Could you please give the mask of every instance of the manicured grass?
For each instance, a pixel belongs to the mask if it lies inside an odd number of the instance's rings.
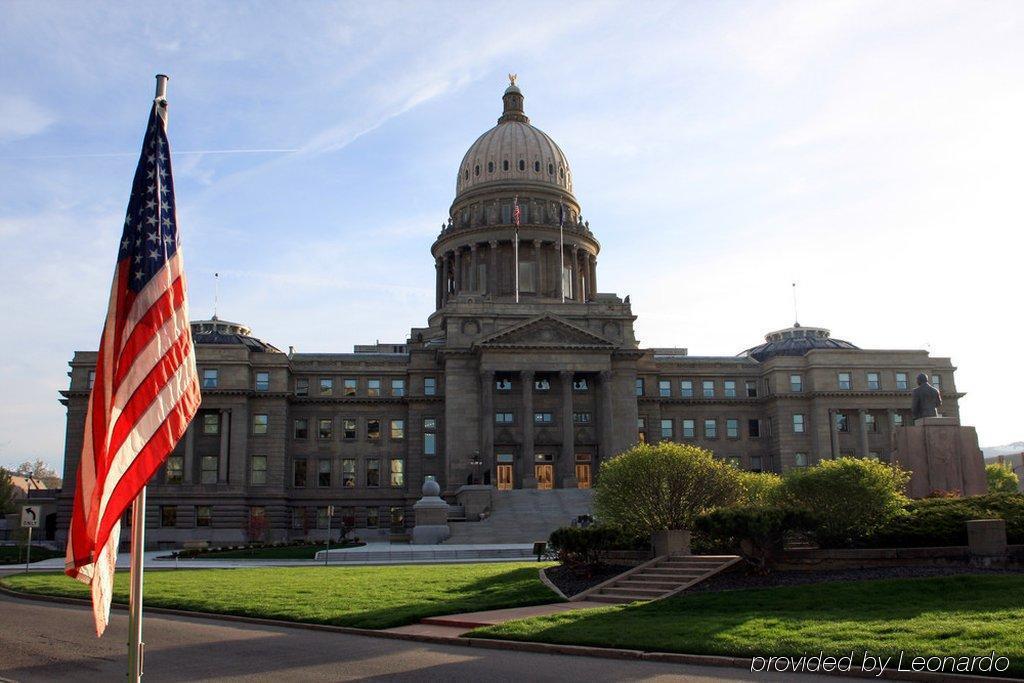
[[[145,576],[145,603],[150,606],[369,628],[385,628],[417,622],[424,617],[490,609],[555,602],[560,601],[538,578],[539,563],[489,563],[477,564],[417,565],[360,567],[316,567],[148,571]],[[71,597],[87,598],[88,587],[61,574],[23,574],[0,577],[0,584],[17,591]],[[114,602],[128,603],[128,572],[118,572],[115,583]]]
[[[24,546],[0,546],[0,565],[24,563],[26,558]],[[56,551],[41,547],[33,544],[30,560],[33,562],[56,557],[63,557],[64,551]]]
[[[857,663],[865,650],[890,655],[906,650],[905,663],[914,655],[987,655],[993,651],[1012,660],[1009,674],[1024,675],[1024,575],[963,575],[953,577],[849,582],[698,594],[657,602],[569,612],[506,623],[473,631],[472,636],[686,653],[746,656],[840,654],[856,653]]]

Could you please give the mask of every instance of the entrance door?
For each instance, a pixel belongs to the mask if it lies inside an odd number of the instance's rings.
[[[504,491],[513,489],[513,466],[506,464],[497,464],[497,489]]]
[[[553,465],[549,464],[535,464],[535,476],[537,480],[537,488],[541,490],[551,490],[553,487]]]
[[[579,489],[587,489],[591,488],[591,464],[589,463],[576,463],[575,467],[576,477]]]

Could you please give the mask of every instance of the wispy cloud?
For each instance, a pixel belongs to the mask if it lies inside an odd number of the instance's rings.
[[[36,135],[46,130],[57,120],[56,114],[28,98],[23,96],[8,94],[0,96],[0,143]]]

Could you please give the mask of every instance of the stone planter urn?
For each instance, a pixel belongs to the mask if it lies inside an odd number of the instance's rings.
[[[654,548],[654,553],[656,557],[674,554],[690,555],[691,532],[688,530],[677,530],[659,530],[652,533],[652,544]]]

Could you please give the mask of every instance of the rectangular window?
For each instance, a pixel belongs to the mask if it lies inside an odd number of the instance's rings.
[[[424,380],[424,395],[431,396],[436,395],[437,391],[437,387],[436,378],[432,377],[425,377]]]
[[[183,480],[183,473],[184,461],[183,456],[172,455],[167,458],[165,466],[165,483],[173,485],[181,484]]]
[[[499,424],[512,424],[514,420],[514,414],[510,412],[497,412],[495,415],[495,422]]]
[[[535,292],[535,264],[530,261],[519,263],[519,287],[521,292]]]
[[[320,459],[318,462],[318,469],[317,486],[323,488],[331,486],[331,480],[332,468],[330,459]]]
[[[758,395],[757,382],[749,380],[745,382],[746,392],[746,396],[749,398],[756,398]]]
[[[90,391],[93,387],[95,382],[95,370],[91,370],[88,372],[87,383],[87,387]]]
[[[904,372],[897,372],[895,376],[895,384],[897,390],[904,390],[908,389],[908,374]]]
[[[405,473],[404,460],[400,459],[391,459],[390,482],[391,487],[400,488],[405,486]]]
[[[646,419],[640,416],[637,420],[638,439],[638,443],[646,443]]]
[[[762,460],[761,456],[757,455],[751,455],[750,458],[750,469],[755,472],[761,472],[763,468],[762,467]]]
[[[660,427],[661,437],[663,439],[671,440],[673,437],[673,419],[662,419],[660,423]]]
[[[867,382],[867,386],[869,390],[878,390],[881,388],[880,384],[880,380],[879,373],[875,372],[868,372],[866,376]]]
[[[589,383],[587,378],[580,377],[573,380],[572,385],[574,391],[585,392],[589,390]]]
[[[436,436],[437,422],[435,418],[423,418],[423,452],[425,456],[432,456],[436,455]]]
[[[496,377],[495,384],[496,391],[503,392],[507,392],[511,391],[512,387],[512,381],[509,377],[505,376]]]
[[[724,396],[729,397],[737,397],[736,382],[733,380],[724,380]]]
[[[324,396],[328,396],[333,394],[333,378],[321,378],[319,381],[319,386],[320,388],[319,393]]]
[[[685,398],[689,398],[694,396],[694,389],[692,380],[680,380],[680,396]]]
[[[708,398],[713,398],[715,395],[715,384],[713,380],[704,380],[702,383],[703,397]]]
[[[868,432],[877,432],[877,423],[874,414],[867,412],[863,414],[865,422],[866,428]]]
[[[587,412],[573,412],[573,419],[574,423],[581,424],[589,424],[591,421],[591,413]]]
[[[306,486],[307,482],[307,461],[303,459],[304,460],[295,460],[293,463],[293,486],[301,488]]]
[[[203,414],[203,434],[210,435],[218,435],[220,430],[220,414],[215,412],[207,412]]]
[[[309,390],[309,378],[297,378],[295,381],[295,396],[308,396]]]
[[[390,420],[390,438],[393,440],[401,440],[405,438],[405,423],[403,419]]]
[[[645,392],[644,387],[644,378],[637,378],[635,381],[635,392],[636,396],[643,396]]]
[[[401,530],[405,528],[405,522],[404,507],[390,507],[389,511],[390,513],[390,525],[392,530]]]
[[[381,427],[379,419],[367,419],[367,440],[379,440],[381,435]]]
[[[161,517],[160,527],[171,528],[176,527],[177,521],[177,506],[171,505],[165,505],[160,507]]]
[[[894,412],[892,415],[892,427],[900,427],[904,425],[904,418],[902,414],[898,412]]]
[[[704,419],[704,434],[705,438],[710,439],[717,438],[717,419]]]
[[[368,507],[366,510],[366,528],[378,528],[379,524],[379,509],[375,507]]]
[[[255,414],[253,417],[253,434],[258,435],[265,435],[268,431],[268,414]]]
[[[380,484],[380,464],[378,459],[371,459],[366,461],[366,485],[369,487],[378,487]]]
[[[328,528],[329,511],[328,507],[317,507],[317,529],[324,529]]]
[[[304,439],[308,438],[309,431],[308,426],[308,418],[296,418],[294,421],[293,435],[295,439]]]
[[[730,418],[726,420],[727,434],[727,438],[736,439],[740,437],[739,430],[739,419]]]
[[[849,432],[849,425],[847,417],[844,413],[835,413],[835,427],[838,432]]]
[[[790,374],[790,391],[796,393],[802,392],[803,388],[802,375],[798,374]]]
[[[550,390],[550,379],[542,377],[534,380],[534,391],[545,392]]]
[[[805,416],[802,414],[793,414],[792,418],[793,432],[796,433],[805,433]]]
[[[306,516],[306,512],[305,508],[294,507],[296,508],[292,508],[292,529],[301,530],[305,529]]]
[[[659,397],[671,397],[671,382],[668,380],[659,380],[658,387],[659,385]]]
[[[348,440],[357,439],[357,420],[350,418],[346,418],[342,420],[343,430],[343,438]]]
[[[354,378],[347,378],[343,380],[343,395],[351,397],[357,395],[357,380]]]
[[[850,390],[852,385],[851,380],[851,374],[847,372],[839,372],[838,375],[838,388],[841,390]]]
[[[255,375],[255,391],[268,391],[269,389],[270,379],[269,372],[257,372]]]
[[[942,386],[942,380],[940,375],[936,374],[931,374],[931,383],[936,390],[941,390]]]
[[[807,453],[794,453],[794,465],[797,467],[807,467],[808,463]]]
[[[333,436],[333,419],[329,418],[322,418],[318,420],[318,439],[325,440],[330,440]]]
[[[356,463],[355,459],[343,459],[341,462],[342,467],[341,484],[343,488],[354,488],[356,485]]]
[[[682,422],[682,434],[683,438],[695,438],[696,436],[695,420],[691,419],[683,419]]]
[[[405,379],[391,379],[391,395],[396,397],[400,397],[405,396]]]
[[[367,396],[372,397],[379,397],[381,394],[381,381],[378,379],[371,379],[367,381]]]
[[[212,507],[208,505],[196,506],[196,527],[212,527]]]
[[[534,412],[534,418],[535,424],[549,424],[553,422],[553,414],[549,412]]]
[[[250,483],[254,485],[265,485],[267,482],[267,455],[252,455],[250,461]]]
[[[760,419],[748,419],[748,432],[749,438],[760,438]]]
[[[202,389],[214,389],[218,388],[219,382],[219,369],[203,369],[203,376]]]
[[[200,464],[201,468],[200,477],[201,484],[215,484],[218,482],[219,466],[219,460],[218,456],[202,456]]]

